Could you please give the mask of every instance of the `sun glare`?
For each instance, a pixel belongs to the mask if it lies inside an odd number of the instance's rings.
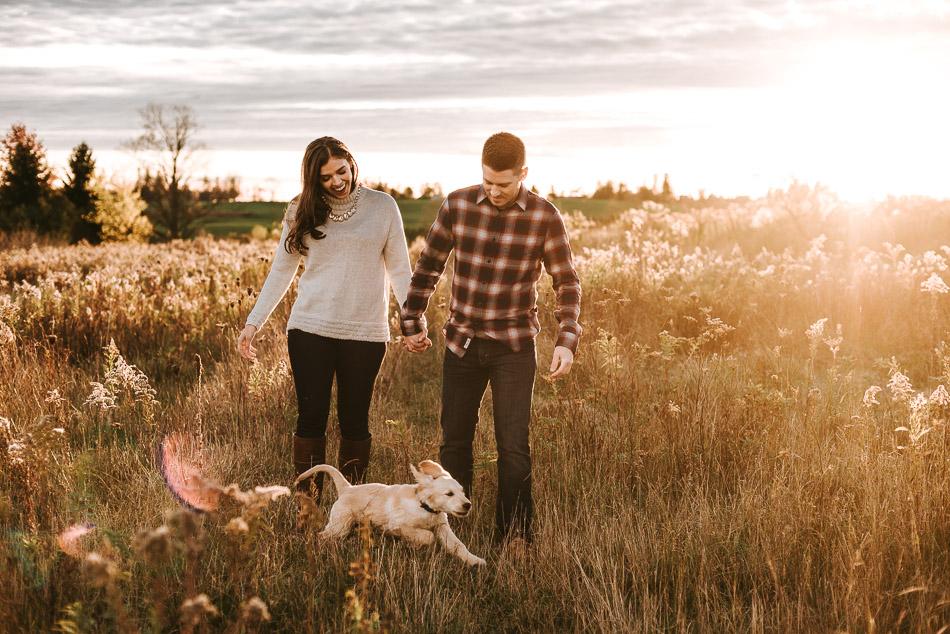
[[[885,45],[870,41],[842,41],[815,49],[810,66],[783,88],[786,97],[784,129],[787,147],[805,167],[805,175],[830,184],[834,190],[851,197],[867,197],[932,189],[935,182],[942,182],[944,148],[950,140],[944,114],[950,94],[948,84],[936,81],[935,60],[929,59],[911,43]]]

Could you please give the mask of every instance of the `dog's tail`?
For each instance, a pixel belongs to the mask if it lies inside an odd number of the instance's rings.
[[[330,465],[322,464],[313,467],[304,472],[297,477],[295,483],[299,483],[317,473],[323,472],[329,474],[337,490],[338,494],[344,490],[352,486],[345,478],[339,470]]]

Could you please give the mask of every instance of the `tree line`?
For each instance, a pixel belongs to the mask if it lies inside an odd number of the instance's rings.
[[[620,200],[641,203],[649,201],[654,202],[668,204],[676,200],[670,182],[668,174],[664,174],[662,186],[658,189],[655,184],[651,189],[642,184],[636,191],[630,190],[626,184],[622,182],[615,187],[613,182],[609,180],[605,183],[600,183],[590,198],[601,200]]]
[[[199,126],[191,108],[181,105],[152,104],[139,110],[142,129],[139,135],[122,143],[120,147],[138,157],[139,167],[135,182],[127,183],[115,177],[108,179],[97,171],[92,150],[85,141],[73,148],[68,165],[68,173],[58,187],[41,140],[22,123],[14,123],[0,142],[0,233],[25,231],[94,244],[104,241],[113,241],[187,238],[195,234],[202,220],[215,212],[216,205],[234,200],[241,194],[238,177],[205,178],[194,184],[195,157],[205,146],[195,139]],[[624,183],[600,182],[591,199],[627,201],[635,205],[650,201],[664,204],[717,203],[716,197],[707,198],[701,193],[698,201],[674,194],[667,174],[661,187],[641,187],[634,192]],[[379,181],[368,186],[390,193],[396,199],[437,199],[444,196],[439,183],[425,183],[418,195],[409,187],[399,190]],[[562,198],[552,189],[549,199]]]
[[[152,224],[142,215],[146,205],[130,186],[119,183],[107,183],[97,176],[91,148],[83,141],[72,150],[68,165],[69,173],[59,188],[55,186],[53,172],[46,159],[46,150],[36,134],[21,123],[15,123],[0,142],[0,231],[7,233],[23,231],[66,238],[73,242],[86,241],[96,243],[106,240],[142,240],[152,233]]]
[[[440,183],[423,183],[420,193],[416,194],[411,187],[407,186],[405,189],[401,190],[391,186],[379,179],[376,183],[372,182],[367,183],[367,187],[390,194],[396,200],[419,200],[440,199],[444,198],[442,187]]]
[[[121,148],[138,156],[139,168],[135,182],[127,183],[116,177],[108,178],[97,170],[92,150],[84,140],[73,149],[68,162],[68,171],[58,187],[42,141],[22,123],[14,123],[0,142],[0,233],[26,231],[76,242],[131,241],[184,238],[194,235],[200,220],[213,212],[217,204],[234,200],[241,194],[238,177],[204,178],[193,186],[194,154],[205,147],[194,138],[198,128],[194,114],[188,106],[150,104],[139,111],[143,128],[140,135],[123,143]]]

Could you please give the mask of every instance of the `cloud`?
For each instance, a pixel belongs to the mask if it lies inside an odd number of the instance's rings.
[[[527,2],[396,0],[386,3],[357,0],[331,2],[180,0],[158,4],[127,0],[64,3],[54,0],[5,1],[0,9],[0,125],[21,120],[36,130],[50,148],[69,148],[84,138],[96,148],[113,148],[139,131],[138,109],[150,102],[192,105],[202,126],[201,137],[213,149],[296,150],[316,135],[332,132],[372,151],[470,152],[487,132],[503,128],[520,131],[547,148],[617,144],[662,145],[681,131],[712,125],[721,116],[707,105],[725,92],[733,96],[731,122],[742,121],[745,93],[789,85],[821,67],[822,55],[853,42],[899,42],[916,48],[932,61],[934,77],[949,70],[950,42],[950,14],[945,4],[925,0],[897,3],[874,0],[751,0],[723,3],[712,0],[673,0],[666,2],[535,0]]]

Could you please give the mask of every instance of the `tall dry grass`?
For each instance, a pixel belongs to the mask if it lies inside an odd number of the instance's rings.
[[[475,514],[456,525],[459,536],[490,565],[474,571],[437,548],[412,550],[403,542],[365,531],[340,544],[321,545],[312,530],[296,531],[294,501],[256,486],[291,484],[290,445],[295,409],[282,330],[293,298],[286,298],[263,334],[260,361],[248,366],[235,353],[234,339],[267,272],[274,242],[197,241],[148,246],[27,247],[0,252],[0,604],[0,624],[12,631],[715,631],[941,631],[950,621],[950,493],[948,295],[950,215],[946,203],[901,198],[869,210],[845,206],[821,190],[797,186],[750,204],[676,212],[657,206],[631,210],[602,225],[566,214],[584,289],[584,337],[574,370],[564,381],[537,380],[532,433],[538,538],[528,560],[516,564],[492,544],[495,454],[488,401],[476,441]],[[393,342],[384,363],[371,416],[375,440],[371,478],[383,482],[409,481],[408,463],[437,456],[440,351],[409,357]],[[181,455],[222,487],[215,510],[201,517],[182,511],[161,480],[155,448],[172,435],[190,440]],[[541,285],[540,367],[545,366],[553,347],[552,291],[546,279]],[[446,284],[440,286],[429,313],[431,324],[445,319]],[[339,439],[331,430],[330,456]]]

